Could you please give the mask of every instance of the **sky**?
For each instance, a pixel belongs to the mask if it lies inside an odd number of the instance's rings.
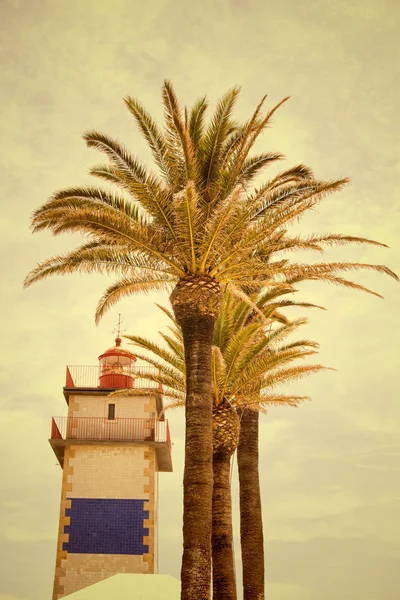
[[[59,188],[96,182],[88,175],[89,167],[104,161],[99,153],[86,147],[81,137],[85,130],[95,128],[121,140],[144,162],[152,160],[122,100],[128,94],[139,99],[158,120],[162,117],[160,90],[165,77],[172,81],[183,106],[206,93],[212,106],[231,85],[240,84],[243,90],[235,113],[241,120],[249,116],[265,93],[270,108],[285,96],[292,97],[276,114],[272,127],[262,136],[261,149],[285,153],[280,169],[304,162],[321,178],[351,177],[352,184],[325,200],[300,223],[301,232],[339,232],[372,238],[388,244],[389,249],[357,246],[329,250],[327,259],[385,264],[400,274],[399,213],[399,85],[398,37],[400,6],[396,0],[280,0],[192,0],[68,0],[0,0],[1,128],[0,176],[3,206],[0,214],[2,339],[0,418],[0,600],[43,600],[52,596],[62,472],[48,444],[51,416],[67,414],[62,392],[66,364],[96,364],[98,355],[111,344],[119,312],[126,334],[141,334],[155,339],[167,323],[153,301],[169,302],[165,295],[136,296],[120,303],[95,327],[94,308],[110,281],[104,276],[71,276],[49,279],[23,291],[21,282],[36,262],[79,245],[80,236],[51,237],[48,232],[32,235],[28,227],[31,213]],[[398,352],[400,285],[385,276],[370,272],[355,274],[354,279],[385,295],[383,300],[353,291],[310,282],[299,286],[298,299],[322,305],[328,310],[308,312],[310,321],[301,334],[321,343],[319,361],[337,371],[324,371],[290,387],[293,392],[313,398],[298,409],[274,408],[261,418],[260,464],[265,539],[268,600],[397,600],[400,596],[400,470]],[[181,553],[183,438],[183,412],[170,412],[174,472],[160,474],[160,572],[179,577]],[[233,469],[235,547],[238,581],[241,575],[238,527],[237,474]]]

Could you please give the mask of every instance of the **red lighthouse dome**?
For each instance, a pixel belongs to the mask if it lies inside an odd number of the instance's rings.
[[[133,370],[134,364],[137,360],[135,356],[130,352],[121,348],[121,337],[115,338],[115,346],[108,349],[98,357],[100,367],[99,388],[132,388],[134,383]]]

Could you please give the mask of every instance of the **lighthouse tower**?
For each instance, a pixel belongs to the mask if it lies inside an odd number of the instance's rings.
[[[117,337],[114,345],[99,356],[99,364],[95,366],[67,366],[64,394],[68,407],[68,416],[53,418],[50,443],[63,470],[59,526],[53,600],[58,599],[116,574],[125,573],[153,574],[158,572],[157,539],[158,499],[158,471],[172,471],[171,446],[168,425],[162,413],[162,396],[158,385],[143,379],[144,371],[151,368],[136,366],[136,357],[121,347],[121,339]],[[134,387],[138,395],[123,397],[109,397],[110,393],[117,389]]]

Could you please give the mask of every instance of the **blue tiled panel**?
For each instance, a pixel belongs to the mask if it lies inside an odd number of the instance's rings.
[[[66,516],[70,516],[70,525],[64,527],[64,532],[69,534],[69,541],[63,544],[63,549],[71,553],[116,554],[142,555],[148,552],[148,546],[143,544],[143,536],[148,535],[148,528],[143,527],[143,521],[148,518],[149,512],[143,509],[145,500],[115,499],[99,499],[71,498],[71,509],[66,509]]]

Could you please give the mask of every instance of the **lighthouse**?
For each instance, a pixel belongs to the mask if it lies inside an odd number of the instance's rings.
[[[63,471],[53,600],[61,598],[114,575],[123,573],[154,574],[158,572],[157,528],[158,524],[158,472],[172,471],[171,444],[168,423],[164,417],[161,391],[158,385],[143,378],[148,367],[136,366],[136,356],[121,347],[121,339],[118,335],[114,345],[99,356],[98,364],[93,366],[67,366],[63,392],[68,408],[67,416],[52,418],[50,444]],[[123,397],[110,397],[111,391],[135,388],[135,395]]]

